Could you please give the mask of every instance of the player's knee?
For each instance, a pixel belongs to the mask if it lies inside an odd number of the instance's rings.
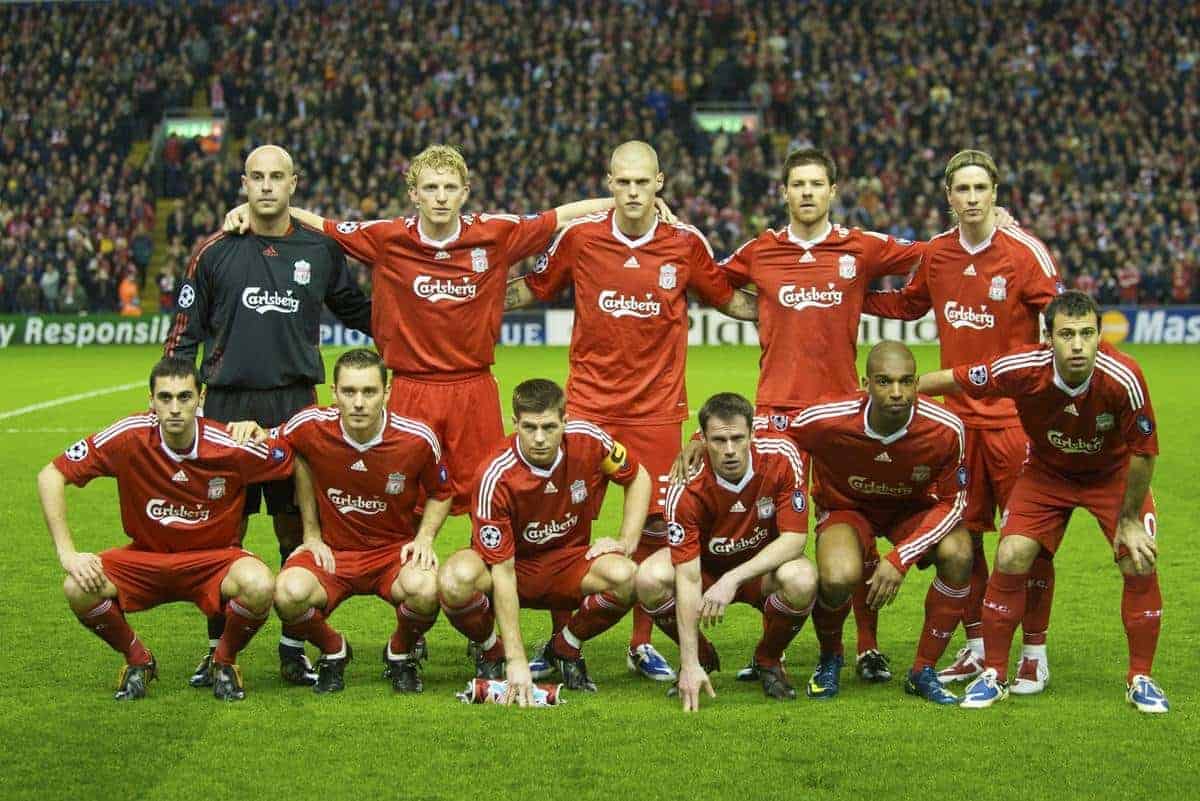
[[[63,592],[69,604],[73,607],[78,606],[87,600],[90,595],[79,583],[73,576],[67,575],[64,580],[63,585]]]
[[[238,596],[254,609],[268,608],[274,599],[275,589],[275,581],[269,569],[264,564],[259,566],[245,569],[238,578],[239,591]]]
[[[996,555],[996,569],[1002,572],[1010,574],[1018,574],[1028,572],[1033,562],[1040,550],[1040,545],[1030,538],[1018,535],[1012,535],[1001,538]]]
[[[298,568],[286,569],[280,574],[275,583],[274,594],[274,601],[277,607],[285,609],[307,606],[313,589],[311,575],[308,571]]]
[[[606,559],[602,572],[602,577],[608,585],[608,591],[627,601],[632,601],[634,596],[634,587],[637,565],[629,558],[610,554]]]
[[[820,566],[819,573],[819,585],[822,592],[827,598],[835,596],[840,597],[850,594],[862,579],[862,568],[861,561],[834,559]]]
[[[814,600],[817,589],[818,579],[817,572],[812,563],[805,559],[797,559],[785,563],[775,570],[775,576],[782,594],[787,602],[794,607],[806,607]]]
[[[398,580],[404,599],[410,602],[435,602],[438,590],[438,583],[437,574],[432,571],[416,568],[401,570]]]
[[[469,552],[460,552],[449,559],[445,565],[439,571],[437,581],[438,590],[442,597],[452,604],[460,604],[466,601],[473,592],[482,563],[478,558],[469,558],[474,555]]]
[[[661,606],[671,594],[674,586],[674,571],[669,561],[650,558],[643,562],[638,568],[635,578],[635,588],[638,599],[641,603],[651,608]]]
[[[966,531],[961,529],[953,532],[939,543],[937,553],[938,571],[945,577],[959,583],[967,580],[970,576],[973,563],[973,548],[970,536]]]

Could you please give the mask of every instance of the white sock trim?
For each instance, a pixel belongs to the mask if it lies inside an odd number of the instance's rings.
[[[493,631],[486,640],[480,643],[482,650],[486,651],[494,647],[498,640],[497,634]]]
[[[970,648],[975,655],[982,659],[985,654],[984,641],[982,637],[978,638],[970,638],[966,640],[966,647]]]
[[[339,659],[344,658],[347,654],[347,641],[344,635],[341,639],[341,646],[338,652],[330,654],[326,654],[325,656],[330,659]]]
[[[303,649],[305,646],[305,641],[296,639],[281,635],[279,640],[279,644],[294,648],[299,648]]]
[[[575,649],[581,649],[582,643],[565,625],[561,632],[565,641]]]

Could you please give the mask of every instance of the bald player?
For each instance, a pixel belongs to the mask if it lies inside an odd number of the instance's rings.
[[[324,303],[346,326],[370,334],[371,304],[351,278],[342,251],[331,238],[292,219],[288,205],[299,181],[291,156],[279,146],[265,145],[250,152],[241,181],[248,199],[249,230],[247,236],[229,236],[221,231],[201,241],[195,248],[178,296],[178,314],[164,346],[164,354],[194,361],[202,346],[201,378],[206,387],[204,417],[217,421],[252,420],[267,428],[282,424],[298,411],[316,402],[314,386],[326,380],[318,346],[321,308]],[[279,543],[281,564],[301,542],[302,531],[291,479],[247,486],[244,515],[256,514],[264,497]],[[303,654],[303,643],[284,640],[280,644],[281,674],[292,683],[312,684],[317,677]],[[192,675],[192,686],[208,686],[210,657],[221,635],[225,618],[217,616],[209,620],[209,654]],[[209,487],[209,497],[216,501],[225,490],[223,486]]]

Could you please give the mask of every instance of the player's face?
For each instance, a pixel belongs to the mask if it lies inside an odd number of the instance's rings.
[[[1055,365],[1059,374],[1069,385],[1076,386],[1086,380],[1093,370],[1100,339],[1099,327],[1095,315],[1089,313],[1079,317],[1072,317],[1058,312],[1048,329],[1054,352]]]
[[[385,385],[379,369],[374,367],[341,367],[333,389],[334,399],[340,410],[343,422],[348,432],[360,439],[370,439],[381,425],[383,412],[391,389]],[[365,437],[357,437],[358,434],[370,434]]]
[[[246,192],[250,208],[258,216],[264,218],[274,218],[286,213],[297,184],[297,177],[282,153],[268,149],[253,155],[246,164],[246,172],[242,177],[242,182]]]
[[[836,184],[831,183],[824,167],[818,164],[804,164],[793,167],[789,173],[788,180],[783,189],[784,198],[788,206],[791,221],[808,226],[818,223],[828,218],[829,210],[832,200],[836,194]]]
[[[989,220],[995,205],[996,195],[996,187],[987,171],[980,166],[967,166],[957,170],[951,175],[950,184],[947,189],[947,198],[950,206],[960,221],[966,224],[978,224]]]
[[[631,222],[639,222],[656,213],[654,204],[658,193],[663,187],[664,177],[652,159],[633,155],[613,161],[608,179],[609,187],[613,194],[616,211],[622,218]]]
[[[174,438],[190,435],[194,430],[194,422],[198,408],[203,403],[203,392],[197,388],[193,377],[162,376],[156,379],[154,390],[151,395],[151,407],[157,416],[164,433],[169,437]]]
[[[514,425],[516,429],[521,452],[530,463],[540,467],[550,466],[554,461],[564,433],[564,418],[557,410],[549,410],[541,413],[524,412],[514,419]]]
[[[874,370],[863,379],[865,388],[869,394],[875,419],[894,431],[907,422],[911,413],[916,396],[917,378],[915,365],[912,360],[899,354],[890,354],[880,357],[877,364],[873,365]]]
[[[409,191],[410,199],[417,208],[420,216],[426,223],[436,226],[449,226],[458,216],[469,194],[469,188],[456,170],[425,168],[418,172],[415,189]]]
[[[710,463],[719,476],[728,481],[736,483],[744,476],[748,467],[751,436],[749,424],[743,417],[739,416],[729,420],[714,417],[708,418],[704,436],[704,440]]]

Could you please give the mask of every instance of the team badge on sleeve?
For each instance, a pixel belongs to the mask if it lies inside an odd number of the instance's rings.
[[[494,550],[499,547],[502,539],[502,533],[498,527],[490,524],[482,527],[479,532],[480,541],[484,547],[490,550]]]
[[[347,221],[338,223],[336,227],[337,231],[343,234],[352,234],[358,230],[361,225],[357,222]]]
[[[548,255],[543,252],[537,259],[532,271],[539,274],[544,273],[548,268]]]
[[[273,447],[270,451],[270,458],[276,462],[282,462],[286,457],[286,453],[283,448],[277,447]]]
[[[668,541],[669,545],[678,546],[683,543],[685,536],[684,528],[679,523],[672,521],[667,526]]]
[[[988,369],[986,365],[976,365],[969,368],[968,373],[968,379],[973,385],[980,386],[986,385],[988,381]]]
[[[444,484],[448,482],[449,480],[448,468],[445,465],[439,466],[438,475],[440,483]]]
[[[770,417],[770,421],[773,428],[777,431],[782,432],[787,430],[789,426],[789,420],[787,415],[781,414],[772,414]]]
[[[849,254],[845,254],[839,257],[838,263],[839,277],[845,280],[853,280],[857,274],[857,268],[855,256]]]
[[[969,475],[967,467],[965,465],[961,465],[957,468],[956,473],[957,481],[960,488],[966,488],[969,480]]]
[[[661,266],[659,278],[659,286],[665,290],[673,290],[677,285],[677,267],[673,264],[668,263]]]
[[[792,492],[791,505],[792,509],[797,513],[804,513],[807,507],[807,500],[805,492],[802,490],[796,490]]]
[[[67,448],[65,454],[68,460],[75,462],[83,461],[88,455],[89,451],[89,447],[86,439],[82,439]]]
[[[294,263],[293,281],[298,285],[309,285],[311,280],[311,264],[305,260],[299,260]]]
[[[1147,415],[1139,414],[1136,420],[1136,424],[1140,432],[1145,436],[1149,436],[1153,433],[1154,429],[1153,423]]]
[[[188,309],[195,303],[195,290],[191,284],[184,284],[181,289],[177,301],[177,306],[181,309]]]

